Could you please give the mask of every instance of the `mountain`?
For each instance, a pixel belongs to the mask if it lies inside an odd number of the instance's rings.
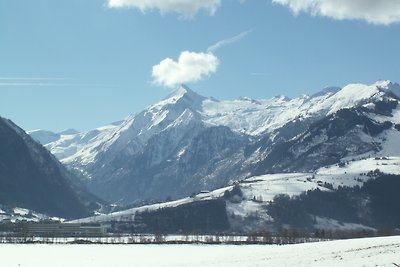
[[[54,133],[50,131],[44,130],[33,130],[27,132],[33,139],[42,144],[47,144],[55,141],[59,139],[60,138],[60,134]]]
[[[99,132],[90,142],[74,155],[62,160],[69,166],[83,173],[88,173],[92,179],[85,181],[90,189],[95,193],[111,201],[118,201],[122,203],[138,203],[144,200],[163,200],[167,198],[175,198],[188,195],[197,190],[214,188],[224,185],[230,177],[225,174],[232,159],[226,160],[249,140],[241,134],[235,133],[227,127],[209,125],[204,122],[199,111],[204,98],[182,86],[178,91],[142,112],[128,118],[110,134],[110,128]]]
[[[4,206],[13,207],[21,207],[55,216],[66,218],[74,218],[89,215],[94,208],[98,208],[98,202],[102,202],[97,198],[88,193],[66,169],[49,151],[36,142],[20,128],[9,120],[0,117],[0,204]]]
[[[255,175],[274,172],[283,172],[306,171],[310,172],[321,167],[345,161],[353,158],[366,157],[371,157],[375,155],[388,156],[400,156],[400,150],[393,145],[400,140],[400,133],[397,128],[400,123],[400,116],[399,97],[391,91],[393,84],[388,82],[381,82],[371,86],[351,85],[344,88],[332,97],[331,111],[324,117],[314,122],[304,131],[292,138],[273,145],[263,145],[264,139],[255,147],[262,148],[257,151],[259,161],[253,166]],[[338,108],[334,105],[347,103],[345,108]],[[284,127],[278,131],[286,129]]]
[[[57,139],[46,143],[45,135],[32,135],[40,141],[70,169],[76,173],[92,192],[110,201],[125,204],[180,198],[202,190],[211,190],[256,175],[279,172],[312,172],[322,167],[364,157],[372,157],[389,154],[398,156],[400,153],[394,144],[399,140],[400,118],[398,105],[399,85],[388,81],[380,81],[372,85],[352,84],[342,88],[327,88],[316,94],[292,99],[282,96],[264,100],[255,100],[244,97],[236,100],[221,101],[201,96],[183,85],[168,97],[137,114],[132,115],[121,121],[84,133],[67,132],[59,135]]]

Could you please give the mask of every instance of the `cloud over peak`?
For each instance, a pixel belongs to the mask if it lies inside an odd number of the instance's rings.
[[[158,85],[175,88],[179,84],[198,81],[216,72],[219,62],[218,58],[213,53],[199,53],[187,51],[182,51],[177,61],[170,58],[166,58],[152,68],[153,82]]]
[[[303,12],[309,13],[315,16],[321,16],[328,17],[339,20],[351,19],[352,20],[364,20],[370,23],[375,24],[388,25],[400,22],[400,0],[272,0],[272,2],[287,6],[296,14]]]
[[[214,14],[220,5],[222,0],[200,0],[202,1],[194,0],[108,0],[108,6],[111,8],[136,8],[144,12],[151,10],[158,9],[162,14],[166,13],[173,12],[177,13],[187,18],[192,17],[198,12],[203,9],[207,11],[211,14]]]

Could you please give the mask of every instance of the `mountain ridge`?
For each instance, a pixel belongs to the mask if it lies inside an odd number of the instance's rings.
[[[99,204],[104,202],[87,192],[83,187],[51,153],[35,141],[19,127],[9,120],[0,117],[0,203],[3,205],[28,208],[35,211],[49,214],[53,216],[64,217],[68,218],[89,215]]]
[[[229,182],[270,171],[280,171],[275,167],[271,169],[262,167],[264,161],[271,163],[271,155],[280,155],[273,151],[290,149],[290,143],[299,142],[298,147],[308,147],[307,142],[316,138],[319,133],[312,128],[337,127],[341,123],[329,122],[347,110],[351,111],[341,119],[349,132],[341,137],[343,142],[358,146],[362,144],[386,143],[368,133],[363,137],[357,127],[366,123],[373,125],[384,125],[383,120],[393,120],[391,126],[382,130],[388,132],[397,124],[397,107],[390,107],[399,101],[393,89],[397,89],[400,85],[387,81],[380,81],[371,85],[351,84],[339,90],[335,88],[324,89],[322,93],[291,99],[282,96],[264,100],[253,100],[246,98],[234,100],[218,100],[201,96],[183,85],[167,97],[137,114],[130,116],[119,124],[111,124],[88,132],[71,135],[61,135],[61,139],[44,145],[51,151],[66,165],[77,173],[93,192],[111,201],[120,201],[127,203],[156,199],[162,200],[168,197],[178,198],[199,190],[212,190]],[[341,156],[350,155],[344,152],[330,161],[317,160],[314,167],[302,169],[292,169],[292,171],[318,168],[322,164],[331,164],[340,160]],[[351,122],[353,108],[358,115],[357,123]],[[208,162],[197,160],[205,157],[200,154],[207,155]],[[295,140],[307,134],[314,137]],[[215,133],[208,138],[201,138],[207,133]],[[214,150],[210,144],[214,144],[219,150]],[[201,146],[208,149],[194,149]],[[187,158],[191,152],[191,161]],[[398,132],[393,132],[394,139]],[[334,143],[330,149],[334,149]]]

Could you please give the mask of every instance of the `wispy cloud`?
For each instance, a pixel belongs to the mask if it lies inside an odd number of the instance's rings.
[[[39,82],[35,83],[31,82],[0,82],[0,86],[66,86],[67,84],[49,83],[45,83]]]
[[[37,86],[44,87],[53,87],[72,86],[70,87],[77,86],[96,86],[98,85],[90,84],[83,84],[63,83],[53,83],[35,82],[0,82],[0,86],[17,87],[24,87],[22,86],[31,87]]]
[[[65,78],[54,78],[36,77],[0,77],[0,81],[52,81],[69,80]]]
[[[248,30],[246,31],[241,33],[235,36],[219,41],[208,48],[208,52],[214,52],[226,46],[237,42],[243,39],[244,38],[254,30]]]
[[[134,8],[138,9],[143,12],[150,10],[158,9],[160,12],[162,14],[170,12],[175,12],[186,18],[192,17],[198,12],[202,9],[208,11],[211,15],[214,14],[221,4],[221,0],[156,0],[107,0],[108,7],[113,8]]]
[[[71,88],[78,87],[124,87],[130,87],[130,85],[112,84],[100,84],[80,83],[50,83],[36,82],[38,83],[32,82],[0,82],[0,87],[67,87]]]
[[[346,20],[350,19],[363,20],[369,23],[387,25],[400,22],[400,0],[273,0],[271,1],[288,7],[296,14],[303,12],[310,13],[311,15],[329,17],[338,20]]]
[[[62,78],[37,77],[14,77],[8,76],[10,77],[0,77],[0,86],[14,87],[19,86],[66,86],[70,83],[68,83],[68,79]]]
[[[57,78],[35,77],[0,77],[0,87],[72,87],[111,87],[122,86],[120,85],[110,84],[90,83],[79,81],[73,79],[61,78]]]
[[[260,72],[253,72],[249,74],[252,76],[266,76],[266,73]]]

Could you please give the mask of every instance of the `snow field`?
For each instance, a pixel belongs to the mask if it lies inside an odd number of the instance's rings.
[[[400,236],[392,237],[371,238],[335,241],[280,246],[272,245],[245,245],[241,246],[223,245],[16,245],[4,244],[0,245],[2,266],[37,267],[68,267],[72,266],[99,267],[129,267],[136,266],[147,267],[154,266],[161,267],[166,266],[183,267],[189,266],[194,267],[217,266],[221,267],[270,266],[336,266],[388,266],[394,266],[393,263],[400,263]]]

